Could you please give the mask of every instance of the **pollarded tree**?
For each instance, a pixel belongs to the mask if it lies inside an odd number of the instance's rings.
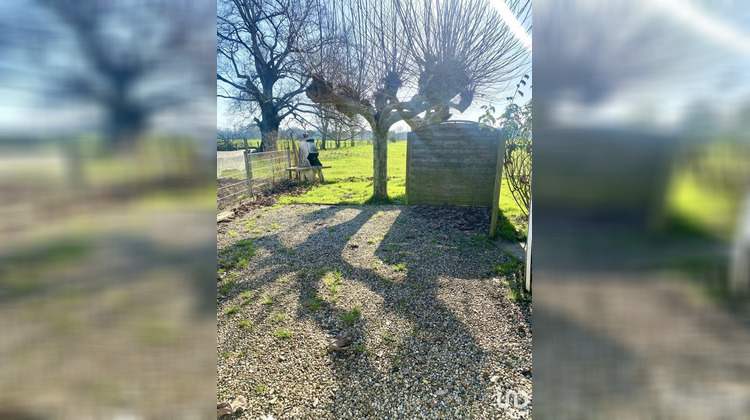
[[[370,126],[374,136],[373,197],[379,199],[387,198],[387,136],[391,125],[403,120],[413,127],[450,118],[450,110],[465,111],[479,92],[486,92],[500,83],[516,78],[527,63],[529,56],[500,15],[486,0],[426,0],[411,2],[396,0],[331,0],[325,3],[326,19],[320,26],[325,38],[337,40],[335,47],[318,49],[314,54],[307,54],[304,63],[312,76],[312,82],[305,92],[312,102],[333,104],[338,111],[348,115],[360,115]],[[508,6],[522,24],[528,20],[531,2],[521,0],[507,0]]]
[[[300,69],[296,54],[300,48],[315,48],[306,41],[317,16],[317,2],[305,0],[220,0],[218,4],[217,29],[217,78],[219,85],[217,97],[232,99],[236,107],[246,113],[259,114],[254,120],[261,132],[261,149],[268,151],[277,149],[278,130],[282,121],[289,116],[302,111],[304,104],[299,102],[299,95],[304,92],[310,80],[309,75]]]

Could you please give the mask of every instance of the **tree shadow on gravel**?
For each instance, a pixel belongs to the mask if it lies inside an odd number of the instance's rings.
[[[332,337],[351,335],[353,351],[341,354],[330,351],[327,356],[334,372],[337,390],[334,395],[320,395],[321,404],[313,408],[313,401],[294,401],[290,403],[313,415],[324,415],[323,407],[338,417],[368,417],[392,418],[417,415],[465,417],[481,412],[491,416],[499,416],[503,412],[496,404],[496,386],[520,389],[530,375],[530,314],[527,307],[502,295],[500,286],[492,288],[494,308],[473,308],[460,311],[471,306],[471,302],[451,308],[443,303],[452,296],[439,290],[451,279],[468,282],[491,277],[493,265],[504,260],[499,246],[492,242],[478,245],[472,238],[486,232],[486,226],[462,230],[449,226],[423,230],[424,225],[442,222],[411,207],[391,206],[340,206],[323,208],[301,216],[303,223],[296,225],[296,229],[314,229],[304,241],[294,248],[295,254],[275,252],[284,247],[280,231],[253,240],[257,245],[271,252],[267,257],[250,263],[244,271],[263,271],[262,278],[248,278],[247,274],[241,274],[239,290],[259,290],[283,276],[297,276],[298,282],[285,291],[299,303],[296,320],[310,320]],[[360,319],[348,324],[340,319],[348,311],[324,301],[316,311],[308,310],[309,302],[319,291],[322,272],[317,270],[339,270],[345,282],[357,282],[382,301],[383,317],[396,320],[401,328],[407,324],[412,331],[395,331],[401,342],[379,340],[383,326],[373,319]],[[508,342],[488,343],[488,339],[475,336],[487,315],[491,312],[509,322],[521,321],[527,331],[515,332],[517,325],[509,326],[514,333],[504,337]],[[400,212],[377,245],[357,236],[367,223],[380,217],[389,217],[392,210]],[[357,252],[371,251],[378,260],[389,259],[388,267],[402,265],[403,271],[392,276],[387,271],[391,268],[378,269],[351,264]],[[332,221],[341,211],[359,211],[353,218],[339,223]],[[489,378],[499,373],[504,383],[493,383]],[[264,322],[270,314],[257,313],[255,319]],[[467,325],[474,323],[474,332]],[[371,302],[359,302],[360,307]]]

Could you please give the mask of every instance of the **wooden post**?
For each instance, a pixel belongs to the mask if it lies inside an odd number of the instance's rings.
[[[286,167],[291,167],[291,153],[290,148],[288,148],[286,149],[287,153],[287,160],[288,166]],[[287,178],[291,180],[291,176],[289,172],[287,170]]]
[[[502,181],[502,175],[504,158],[505,142],[504,136],[505,132],[503,130],[498,133],[498,140],[497,155],[494,191],[492,205],[492,211],[490,231],[490,236],[494,238],[496,234],[499,209],[499,203]]]
[[[245,162],[246,176],[248,191],[250,197],[254,197],[253,193],[252,182],[252,169],[251,164],[252,154],[248,152],[247,147],[244,152]],[[247,146],[247,142],[245,139],[245,143]]]
[[[276,157],[272,151],[271,154],[271,161],[270,159],[271,167],[271,185],[273,185],[276,181],[276,170],[273,166],[273,162],[276,158]]]

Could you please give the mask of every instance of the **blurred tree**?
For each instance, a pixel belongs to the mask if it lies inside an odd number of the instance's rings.
[[[196,96],[197,88],[206,88],[204,73],[208,68],[199,57],[202,45],[197,35],[201,31],[185,29],[199,27],[200,15],[207,11],[203,3],[196,1],[177,2],[165,0],[133,1],[81,0],[34,0],[53,16],[53,22],[45,22],[37,33],[45,42],[36,44],[43,47],[51,82],[48,96],[63,101],[77,101],[94,105],[104,116],[103,132],[106,150],[123,151],[133,146],[149,127],[154,117],[164,111],[189,104]],[[59,47],[67,47],[66,51],[74,50],[75,54],[59,56]]]

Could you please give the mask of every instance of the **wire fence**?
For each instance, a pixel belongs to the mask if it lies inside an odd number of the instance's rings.
[[[293,165],[292,152],[288,149],[275,151],[258,153],[252,153],[245,151],[238,153],[221,155],[217,157],[217,203],[219,208],[225,208],[245,199],[254,197],[289,177],[287,168]]]

